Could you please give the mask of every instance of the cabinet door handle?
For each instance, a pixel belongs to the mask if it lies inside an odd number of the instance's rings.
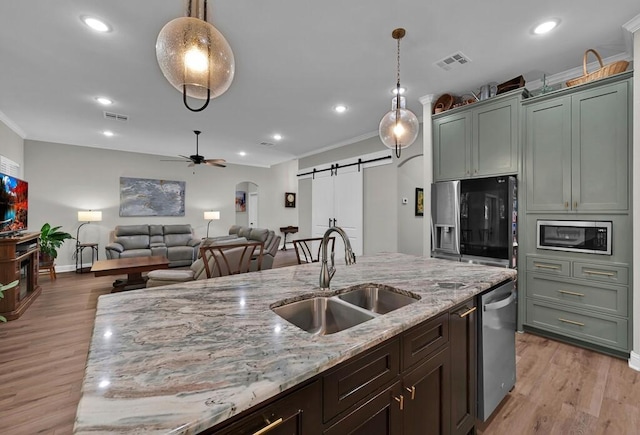
[[[410,393],[411,393],[411,400],[414,400],[415,398],[415,394],[416,390],[415,386],[411,386],[413,387],[405,387],[406,390]]]
[[[593,275],[597,275],[610,277],[614,277],[615,275],[615,273],[611,272],[604,272],[586,269],[584,269],[584,273]]]
[[[283,418],[281,417],[263,428],[255,432],[253,435],[261,435],[266,433],[273,429],[279,425],[283,422]]]
[[[569,207],[569,202],[567,201],[565,201],[564,205],[565,209],[568,209]]]
[[[580,296],[582,297],[585,296],[584,294],[576,292],[569,291],[563,290],[556,290],[560,293],[569,295]]]
[[[560,266],[556,265],[547,265],[538,263],[534,263],[534,266],[537,268],[547,269],[558,270],[560,269]]]
[[[578,207],[578,202],[576,201],[574,201],[573,206],[574,209],[577,209]]]
[[[400,397],[394,397],[394,398],[399,404],[400,410],[402,411],[404,407],[404,399],[403,395],[398,396]]]
[[[574,321],[561,318],[558,318],[558,320],[562,322],[579,326],[585,326],[585,324],[583,323]]]
[[[463,318],[467,316],[475,311],[476,311],[477,307],[471,307],[473,308],[468,308],[465,312],[461,313],[459,312],[457,313],[460,318]]]

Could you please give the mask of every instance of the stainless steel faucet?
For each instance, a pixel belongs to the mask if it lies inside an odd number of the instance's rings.
[[[333,226],[329,228],[325,233],[322,240],[321,245],[322,250],[320,278],[319,279],[319,285],[321,290],[329,290],[330,286],[330,281],[335,273],[334,260],[334,251],[331,252],[331,265],[328,266],[327,252],[328,250],[327,246],[330,238],[330,234],[334,232],[338,233],[343,240],[345,248],[345,259],[346,265],[351,265],[356,263],[355,255],[352,250],[348,236],[342,228]]]

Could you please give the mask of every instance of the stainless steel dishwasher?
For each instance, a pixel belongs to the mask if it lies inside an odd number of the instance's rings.
[[[478,320],[478,418],[484,421],[488,419],[509,391],[514,387],[516,376],[515,353],[516,303],[517,295],[514,281],[510,281],[478,296],[479,313]]]

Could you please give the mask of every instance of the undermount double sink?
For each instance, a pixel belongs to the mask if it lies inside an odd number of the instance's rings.
[[[329,296],[311,296],[304,299],[271,308],[274,312],[284,319],[307,332],[318,335],[327,335],[342,331],[376,317],[418,301],[421,297],[384,285],[367,284],[351,287]]]

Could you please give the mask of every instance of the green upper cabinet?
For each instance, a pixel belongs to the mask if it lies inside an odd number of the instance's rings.
[[[468,177],[470,172],[471,160],[471,111],[463,111],[434,120],[433,124],[434,144],[434,176],[437,181],[447,179],[456,179]]]
[[[630,80],[625,80],[592,87],[561,92],[558,96],[526,105],[525,163],[527,198],[527,211],[614,212],[627,211],[629,207],[629,106]]]
[[[517,173],[518,169],[519,120],[518,116],[519,98],[511,98],[506,100],[487,104],[472,110],[473,124],[472,147],[471,151],[473,176],[487,176]]]
[[[435,181],[513,174],[518,173],[519,151],[519,110],[523,89],[457,109],[453,109],[452,113],[439,114],[433,117],[433,139],[434,175]]]

